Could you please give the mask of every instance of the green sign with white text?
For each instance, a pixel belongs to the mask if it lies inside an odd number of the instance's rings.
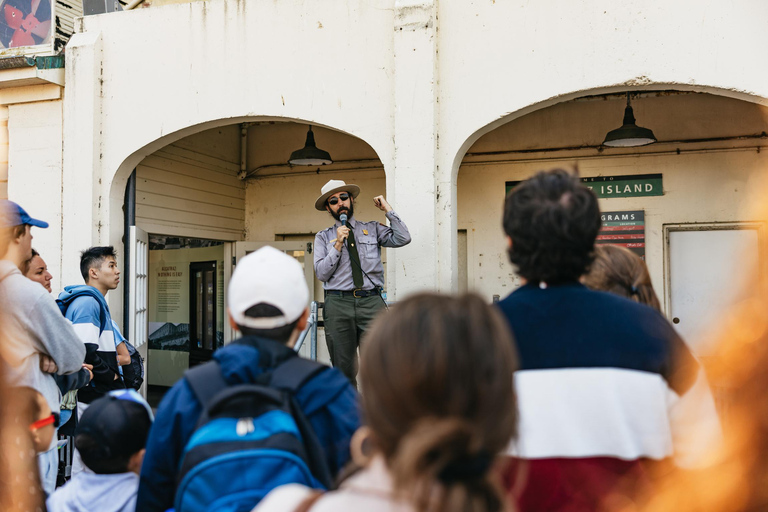
[[[663,196],[662,174],[647,174],[645,175],[605,176],[581,178],[582,183],[593,190],[598,198],[644,197],[642,196]]]
[[[651,196],[663,196],[662,174],[646,174],[644,175],[604,176],[579,178],[582,183],[594,191],[598,198],[617,198]],[[505,184],[505,192],[508,194],[511,189],[522,181],[507,181]]]

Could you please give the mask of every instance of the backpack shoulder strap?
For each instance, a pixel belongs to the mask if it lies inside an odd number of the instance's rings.
[[[213,360],[206,363],[190,369],[186,371],[184,377],[198,400],[201,404],[204,410],[207,410],[212,398],[229,386],[222,376],[220,367],[217,361]]]
[[[270,386],[273,387],[290,391],[293,393],[297,392],[307,381],[321,371],[327,368],[325,365],[298,356],[294,356],[281,363],[271,374]]]
[[[64,300],[59,298],[55,299],[61,313],[66,317],[67,311],[72,302],[76,299],[83,296],[90,296],[99,304],[99,335],[103,332],[107,317],[108,311],[105,305],[103,297],[100,299],[97,295],[99,292],[95,290],[84,290],[86,292],[72,299]]]
[[[292,415],[302,437],[307,456],[310,471],[325,489],[330,489],[333,481],[326,457],[326,452],[319,440],[310,422],[296,400],[295,395],[305,382],[327,367],[325,365],[297,356],[293,356],[284,361],[272,372],[269,387],[286,391]]]

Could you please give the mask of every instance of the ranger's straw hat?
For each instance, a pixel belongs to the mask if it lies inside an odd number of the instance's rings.
[[[343,191],[348,192],[355,198],[360,194],[360,187],[353,184],[347,184],[341,180],[329,180],[321,189],[321,194],[317,199],[315,203],[315,208],[320,211],[325,211],[325,204],[327,199],[332,195],[338,192]]]

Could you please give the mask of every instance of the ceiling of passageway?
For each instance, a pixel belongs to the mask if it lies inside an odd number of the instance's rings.
[[[710,94],[669,91],[644,92],[632,93],[632,103],[637,125],[653,130],[659,143],[637,148],[609,149],[605,151],[636,152],[657,151],[661,145],[670,150],[670,145],[706,145],[710,147],[731,147],[752,146],[768,142],[760,136],[768,131],[768,108],[753,103]],[[536,111],[508,123],[484,135],[473,144],[465,156],[465,160],[493,157],[495,153],[519,152],[523,154],[541,151],[568,151],[591,150],[591,154],[604,149],[599,147],[608,131],[621,126],[626,99],[625,93],[586,97],[562,103]]]
[[[310,172],[326,172],[335,171],[354,172],[364,170],[383,169],[380,161],[372,147],[362,140],[344,133],[323,127],[312,126],[317,147],[329,152],[335,163],[321,167],[313,166],[292,166],[287,163],[292,151],[303,147],[306,139],[308,125],[294,122],[260,121],[247,124],[247,158],[246,167],[250,180],[269,176],[298,175]],[[173,145],[240,165],[241,145],[241,124],[233,124],[203,131],[176,141]]]

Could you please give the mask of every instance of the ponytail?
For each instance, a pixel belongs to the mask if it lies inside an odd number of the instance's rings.
[[[595,258],[587,274],[582,277],[582,282],[590,288],[616,294],[649,306],[661,312],[660,303],[652,286],[650,275],[642,258],[626,248],[612,245],[597,245],[595,249]]]
[[[397,450],[389,462],[395,488],[419,512],[496,512],[505,510],[505,500],[500,483],[492,469],[495,455],[481,448],[485,443],[467,421],[454,417],[445,419],[429,418],[421,420],[402,438]]]

